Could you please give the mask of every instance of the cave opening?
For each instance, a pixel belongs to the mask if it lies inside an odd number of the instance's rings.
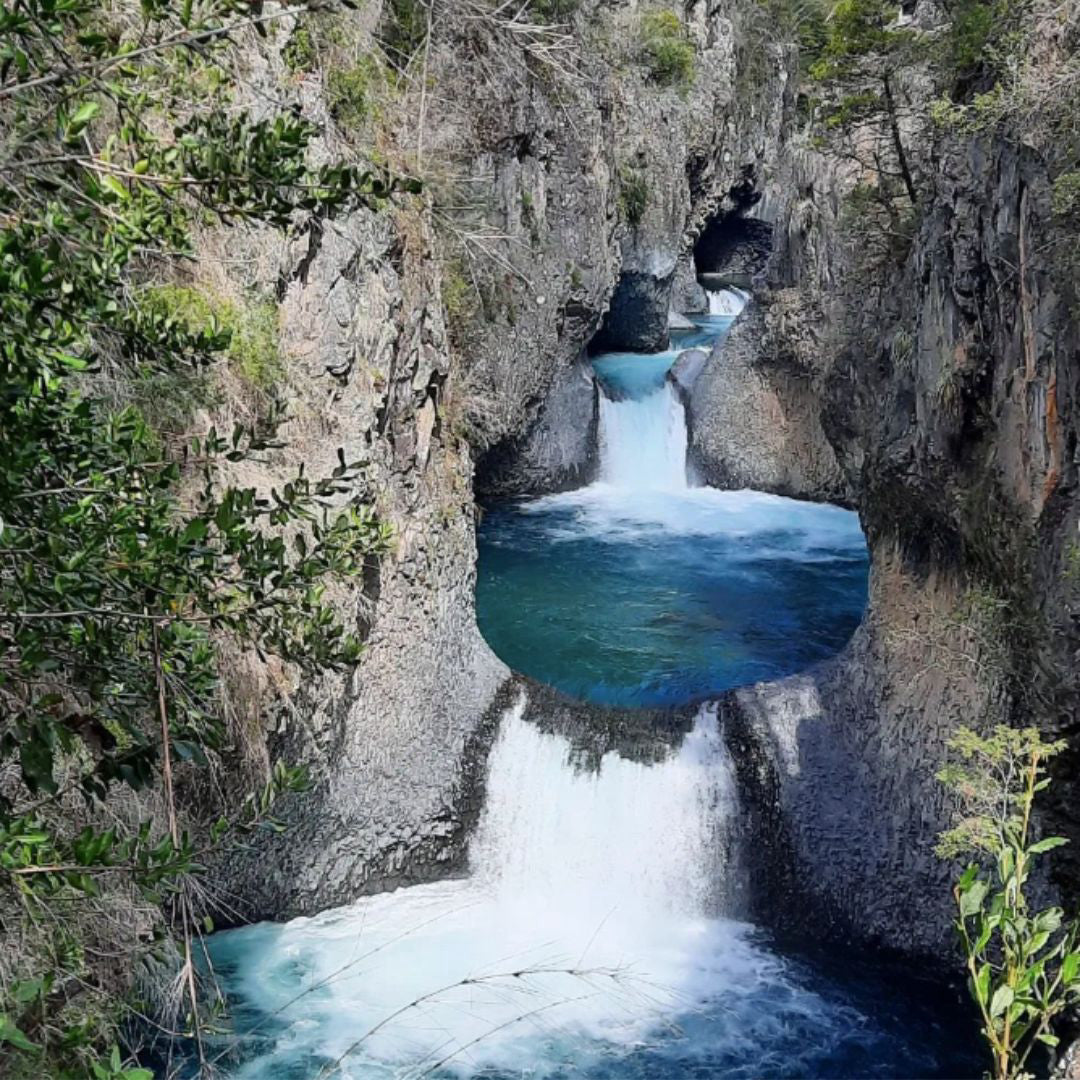
[[[717,289],[724,287],[749,288],[754,277],[763,271],[772,248],[772,224],[757,217],[745,216],[740,209],[714,217],[709,220],[696,241],[693,253],[695,269],[699,282],[707,288]]]

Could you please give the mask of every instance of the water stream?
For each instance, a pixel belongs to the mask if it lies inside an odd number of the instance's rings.
[[[725,833],[737,819],[731,770],[713,711],[703,706],[693,730],[665,762],[645,766],[608,753],[596,772],[575,768],[567,741],[523,720],[524,698],[505,715],[490,761],[486,806],[470,848],[471,877],[401,890],[285,925],[263,924],[214,936],[216,972],[232,997],[238,1036],[214,1047],[232,1076],[246,1080],[310,1080],[337,1066],[336,1076],[357,1080],[453,1076],[570,1078],[802,1077],[959,1075],[940,1013],[901,981],[890,987],[892,1012],[867,1009],[867,994],[851,979],[824,977],[807,965],[775,954],[751,926],[715,916],[717,885],[724,877]]]
[[[533,500],[506,501],[487,507],[479,532],[478,620],[486,639],[509,666],[580,699],[607,705],[646,706],[686,704],[737,686],[793,674],[840,651],[858,624],[865,606],[868,566],[866,546],[855,514],[834,506],[811,504],[750,491],[724,492],[688,483],[686,409],[668,374],[681,349],[648,355],[606,354],[592,361],[601,387],[599,427],[600,480],[584,489]],[[725,294],[682,340],[711,346],[723,340],[743,297]]]
[[[478,611],[487,640],[515,666],[581,698],[622,705],[700,702],[694,727],[663,761],[646,764],[608,752],[592,770],[584,767],[566,738],[531,724],[525,694],[504,715],[489,759],[485,805],[469,846],[469,877],[408,888],[282,925],[265,923],[212,937],[215,970],[232,1003],[235,1031],[212,1045],[227,1075],[248,1080],[307,1080],[330,1075],[361,1080],[467,1076],[497,1079],[674,1080],[686,1078],[971,1076],[977,1073],[952,1006],[892,969],[847,958],[834,966],[781,955],[758,929],[724,916],[740,819],[731,764],[709,695],[720,688],[793,671],[840,648],[861,614],[866,588],[866,549],[853,515],[834,507],[817,507],[750,492],[721,493],[688,485],[684,407],[666,377],[679,351],[651,357],[608,356],[595,361],[601,385],[601,480],[587,490],[489,509],[482,533]],[[681,343],[716,343],[733,316],[723,309],[702,317]]]

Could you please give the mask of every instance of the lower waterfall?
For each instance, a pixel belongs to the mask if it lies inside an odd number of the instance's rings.
[[[908,1048],[899,1035],[911,1018],[907,1013],[894,1031],[871,1020],[841,990],[771,951],[751,927],[716,916],[716,886],[723,881],[727,829],[737,815],[731,769],[712,707],[702,707],[693,729],[667,759],[647,766],[607,753],[593,772],[576,766],[568,740],[528,723],[524,695],[504,716],[490,759],[487,802],[470,847],[471,877],[399,890],[284,925],[259,924],[211,938],[215,971],[233,1002],[237,1034],[210,1047],[228,1075],[249,1080],[289,1080],[448,1077],[674,1080],[691,1076],[749,1078],[765,1076],[935,1075],[936,1061],[928,1041]],[[883,1058],[898,1067],[893,1073],[869,1067]]]

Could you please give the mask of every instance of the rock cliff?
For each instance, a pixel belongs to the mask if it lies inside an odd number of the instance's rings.
[[[509,675],[479,636],[474,617],[473,459],[478,492],[521,494],[584,482],[595,467],[595,388],[580,359],[611,305],[606,332],[626,334],[614,296],[632,280],[655,300],[650,332],[667,333],[667,307],[677,263],[708,216],[734,206],[741,182],[774,169],[778,110],[785,108],[790,53],[771,47],[754,56],[755,80],[749,81],[732,11],[698,4],[688,9],[679,37],[692,56],[693,75],[674,79],[651,66],[638,5],[583,2],[566,25],[516,17],[477,5],[436,4],[419,38],[402,47],[398,7],[369,5],[343,22],[294,24],[267,42],[251,41],[248,92],[294,100],[326,125],[321,153],[366,158],[425,178],[425,195],[335,221],[310,221],[284,249],[263,235],[205,238],[203,261],[225,289],[271,288],[279,295],[287,396],[293,417],[284,467],[303,459],[314,473],[343,446],[350,457],[369,461],[368,485],[395,533],[394,548],[359,588],[341,590],[340,603],[366,634],[367,652],[354,674],[297,686],[290,673],[248,657],[238,663],[229,687],[240,774],[256,776],[277,756],[309,765],[315,789],[284,806],[285,832],[257,838],[248,854],[219,869],[238,916],[279,917],[318,910],[361,894],[459,869],[500,687]],[[302,31],[321,48],[318,61],[298,70],[287,62]]]

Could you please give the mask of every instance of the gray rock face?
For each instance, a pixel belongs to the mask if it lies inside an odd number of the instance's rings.
[[[699,282],[691,255],[684,255],[678,262],[672,284],[671,307],[676,312],[691,314],[700,314],[707,313],[709,309],[708,294]]]
[[[748,805],[759,915],[781,927],[796,919],[831,934],[867,939],[948,961],[948,882],[954,871],[933,857],[934,840],[949,818],[933,775],[958,724],[1039,723],[1055,735],[1077,710],[1077,584],[1063,567],[1080,517],[1077,495],[1078,318],[1062,297],[1077,289],[1030,240],[1040,235],[1044,254],[1055,247],[1044,168],[1036,154],[1003,140],[949,138],[936,147],[921,225],[904,263],[876,263],[843,233],[838,206],[854,179],[839,165],[793,145],[783,164],[793,197],[776,205],[775,251],[757,314],[750,308],[733,333],[719,367],[707,369],[691,398],[698,468],[718,480],[757,483],[778,461],[800,472],[801,493],[816,493],[807,481],[805,446],[829,445],[867,532],[875,571],[866,623],[842,658],[799,679],[740,692],[728,699],[726,716]],[[1047,827],[1079,839],[1074,755],[1061,763],[1052,801],[1045,804]],[[795,401],[809,412],[811,433],[789,443],[775,434]],[[1057,885],[1075,896],[1079,881],[1072,844],[1057,862]],[[772,447],[769,455],[745,454],[739,443]],[[738,437],[727,432],[755,417]]]
[[[594,352],[658,352],[667,348],[669,343],[668,313],[671,305],[672,278],[660,279],[648,274],[636,272],[624,272],[620,279],[601,327],[590,346]]]
[[[682,352],[669,372],[669,379],[674,382],[683,394],[684,402],[690,400],[690,394],[695,384],[709,362],[711,353],[705,349],[693,348]]]
[[[535,495],[582,487],[595,479],[599,466],[597,388],[589,361],[581,361],[559,377],[554,388],[545,401],[536,422],[523,439],[496,446],[479,458],[474,485],[478,496],[514,495]]]
[[[726,736],[737,764],[753,916],[783,930],[872,943],[948,962],[952,956],[950,880],[956,869],[933,854],[938,833],[949,825],[950,808],[934,776],[944,758],[946,740],[957,725],[1001,707],[1003,687],[988,684],[967,659],[977,636],[958,619],[965,598],[938,580],[921,581],[879,553],[873,576],[869,617],[841,656],[798,677],[735,691],[722,704]]]
[[[751,488],[801,498],[850,503],[850,489],[821,425],[821,397],[814,370],[797,364],[780,365],[767,351],[769,344],[765,307],[752,300],[737,320],[725,341],[712,351],[688,398],[689,462],[700,479],[714,487],[729,489]]]

